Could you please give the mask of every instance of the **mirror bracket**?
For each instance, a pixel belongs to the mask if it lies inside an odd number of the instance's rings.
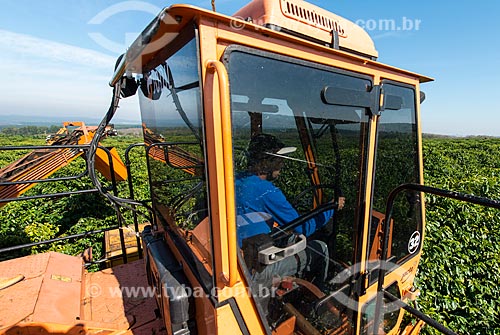
[[[327,86],[324,87],[321,93],[322,100],[325,104],[341,106],[365,108],[365,109],[370,116],[376,115],[380,115],[381,108],[379,102],[381,89],[380,85],[375,85],[365,91],[343,88]]]

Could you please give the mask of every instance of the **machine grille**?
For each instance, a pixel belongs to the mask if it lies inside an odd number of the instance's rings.
[[[299,21],[316,27],[329,32],[335,31],[341,36],[345,37],[345,30],[338,21],[321,14],[317,13],[315,10],[307,8],[306,6],[301,6],[294,2],[286,0],[281,0],[281,8],[282,12],[285,16]]]

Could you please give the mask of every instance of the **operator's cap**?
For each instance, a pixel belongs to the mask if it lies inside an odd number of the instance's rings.
[[[277,155],[277,156],[289,154],[295,152],[297,148],[295,147],[288,147],[280,140],[276,137],[272,135],[268,134],[258,134],[252,138],[249,144],[248,151],[250,157],[254,159],[263,159],[270,155]]]
[[[275,153],[279,155],[284,155],[289,154],[295,152],[297,148],[295,147],[284,147],[282,148]]]

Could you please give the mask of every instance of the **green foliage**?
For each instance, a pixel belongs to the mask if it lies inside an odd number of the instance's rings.
[[[12,127],[5,127],[0,129],[0,133],[7,136],[23,136],[44,135],[51,134],[57,132],[60,128],[60,126],[53,125],[51,126],[34,126]]]
[[[48,240],[100,229],[117,226],[117,218],[116,213],[107,200],[98,193],[88,193],[53,199],[37,199],[13,202],[7,204],[0,209],[0,248]],[[73,255],[77,255],[87,248],[92,247],[95,260],[102,256],[103,246],[103,233],[67,241],[52,244],[42,245],[19,251],[0,254],[0,261],[28,254],[52,250]],[[130,161],[133,172],[135,199],[145,200],[149,198],[148,180],[143,147],[138,147],[130,152]],[[60,182],[40,183],[27,192],[23,196],[58,193],[72,191],[76,191],[95,188],[88,177],[79,179]],[[0,145],[44,145],[44,138],[37,137],[5,136],[0,133]],[[109,147],[115,146],[124,161],[124,151],[130,144],[140,142],[142,138],[134,137],[107,138],[102,144]],[[75,176],[85,171],[86,165],[84,159],[79,158],[49,177]],[[25,149],[21,154],[17,151],[0,151],[0,169],[30,151]],[[128,182],[122,182],[117,185],[118,196],[129,197]],[[125,211],[124,215],[126,225],[132,223],[132,215],[129,211]],[[111,183],[101,178],[103,185],[108,188]]]
[[[31,146],[40,145],[45,145],[45,136],[32,136],[28,137],[22,136],[7,136],[1,133],[0,134],[0,147],[9,146],[24,146],[33,145]],[[0,151],[0,169],[20,158],[30,152],[30,150],[17,150],[13,151],[9,150],[10,151]]]
[[[422,293],[418,300],[420,309],[460,334],[500,334],[500,211],[428,195],[426,202],[426,236],[423,253],[416,284]],[[116,225],[116,215],[105,199],[98,194],[84,194],[49,201],[42,199],[10,203],[0,209],[0,248],[69,235]],[[424,143],[425,184],[438,187],[500,200],[500,139],[431,139],[425,138]],[[55,250],[75,255],[92,245],[96,259],[101,257],[103,233],[71,241],[42,246],[6,255],[0,253],[0,259],[49,250]],[[149,199],[148,179],[143,147],[132,150],[130,158],[133,175],[135,199]],[[40,184],[29,191],[31,195],[89,188],[93,187],[88,179],[60,183]],[[0,133],[0,145],[39,145],[44,143],[43,137],[4,136]],[[116,147],[122,157],[129,144],[141,141],[140,137],[120,137],[105,139],[104,145]],[[83,159],[79,158],[56,174],[60,176],[79,173],[85,166]],[[0,152],[0,167],[4,166],[24,153]],[[356,180],[355,167],[343,166],[343,171],[351,171],[353,175],[343,175],[343,183],[348,184]],[[295,194],[302,186],[284,184],[280,185],[286,193]],[[123,197],[129,197],[127,182],[118,184],[118,194]],[[283,171],[300,177],[303,171],[291,166]],[[425,326],[423,334],[437,334],[432,328]],[[307,186],[307,180],[296,179],[297,184]],[[125,217],[130,224],[131,213],[126,212]]]
[[[500,211],[443,198],[431,196],[427,196],[426,214],[427,222],[422,261],[419,270],[417,285],[422,293],[418,301],[422,310],[460,334],[500,334],[500,328],[500,259]],[[465,139],[461,140],[441,139],[425,139],[424,147],[425,183],[437,187],[494,199],[500,199],[500,139]],[[437,334],[431,327],[425,327],[424,334]]]

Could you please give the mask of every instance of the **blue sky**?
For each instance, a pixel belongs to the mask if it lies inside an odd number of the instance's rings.
[[[173,3],[164,1],[60,0],[33,1],[29,0],[2,0],[0,15],[0,72],[3,78],[0,82],[1,102],[0,115],[18,114],[42,116],[60,116],[62,120],[77,120],[80,115],[99,119],[106,111],[111,93],[108,83],[113,71],[115,59],[156,14],[160,9]],[[500,136],[500,107],[495,103],[499,96],[496,80],[500,77],[500,21],[496,18],[500,10],[500,2],[495,0],[470,1],[432,0],[413,1],[389,0],[380,1],[364,0],[309,0],[314,4],[365,25],[379,52],[379,61],[433,77],[437,81],[421,86],[427,97],[422,107],[423,132],[454,135],[487,135]],[[124,120],[139,120],[138,104],[135,98],[124,100],[117,118]],[[231,15],[248,1],[216,0],[218,12]],[[377,22],[382,19],[394,20],[396,26],[402,27],[404,22],[413,23],[413,29],[387,30]],[[210,1],[183,1],[205,8],[211,8]]]

